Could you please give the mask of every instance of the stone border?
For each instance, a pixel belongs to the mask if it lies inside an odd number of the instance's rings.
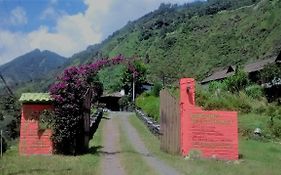
[[[136,116],[142,121],[143,121],[143,122],[152,134],[159,138],[161,134],[160,129],[160,124],[156,121],[154,120],[146,114],[140,109],[135,109]]]

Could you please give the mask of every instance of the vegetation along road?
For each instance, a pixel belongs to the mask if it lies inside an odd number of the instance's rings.
[[[234,175],[239,174],[252,175],[280,175],[281,148],[280,143],[276,143],[269,141],[263,142],[240,137],[239,142],[239,152],[243,157],[238,161],[230,161],[208,160],[192,158],[187,160],[179,156],[170,155],[161,151],[159,139],[152,135],[143,123],[132,113],[117,113],[105,115],[99,128],[90,143],[90,149],[87,154],[75,156],[64,156],[60,155],[46,156],[18,156],[18,145],[14,144],[4,155],[0,160],[0,175],[7,175],[75,175],[79,174],[88,175],[105,175],[110,174],[119,175],[141,175],[146,174],[151,175],[164,174],[205,175]],[[247,121],[251,116],[247,116]]]

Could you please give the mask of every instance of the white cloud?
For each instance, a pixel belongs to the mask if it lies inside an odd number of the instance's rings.
[[[54,7],[50,6],[47,8],[41,13],[40,18],[42,20],[50,19],[54,20],[57,19],[60,15],[60,13],[55,10]]]
[[[46,8],[39,17],[43,19],[51,18],[56,19],[56,26],[41,26],[37,29],[28,33],[14,33],[0,28],[0,64],[2,64],[33,49],[38,48],[44,50],[50,50],[68,57],[75,53],[85,49],[88,45],[97,43],[99,42],[113,32],[125,25],[130,20],[134,20],[155,9],[159,6],[161,2],[179,3],[183,1],[179,0],[118,0],[84,0],[84,2],[87,7],[86,11],[71,15],[57,11],[53,8],[57,0],[50,0],[50,4]],[[23,8],[18,7],[11,12],[11,18],[14,24],[26,24],[27,22],[26,13]]]
[[[11,59],[16,57],[25,53],[31,49],[30,47],[27,39],[23,33],[13,33],[6,30],[0,30],[0,64],[3,63],[10,61]]]
[[[55,4],[59,1],[57,0],[50,0],[51,5],[52,4]]]
[[[27,19],[25,10],[21,7],[17,6],[19,7],[17,7],[11,11],[11,15],[10,13],[11,16],[8,22],[9,23],[12,25],[22,25],[27,24],[28,20]]]

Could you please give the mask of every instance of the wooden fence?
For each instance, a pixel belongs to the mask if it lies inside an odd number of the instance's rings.
[[[84,126],[84,138],[83,142],[84,142],[83,146],[83,150],[81,151],[87,151],[89,147],[90,133],[90,122],[91,106],[91,102],[93,94],[92,90],[90,89],[89,88],[84,96],[84,101],[83,108],[84,108],[83,112]]]
[[[175,98],[170,94],[168,90],[165,89],[160,92],[160,131],[161,135],[160,140],[161,144],[160,145],[161,149],[166,152],[172,154],[179,154],[180,152],[180,113],[179,100]]]

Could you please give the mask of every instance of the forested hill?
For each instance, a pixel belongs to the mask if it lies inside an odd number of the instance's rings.
[[[95,58],[113,56],[120,54],[127,56],[138,56],[146,60],[149,64],[151,77],[158,78],[165,76],[171,76],[175,77],[186,76],[195,76],[200,79],[204,77],[213,68],[225,66],[231,64],[240,64],[257,59],[262,59],[268,55],[275,54],[281,49],[281,0],[210,0],[206,2],[197,2],[180,6],[167,4],[163,4],[156,10],[133,22],[129,22],[126,26],[115,33],[100,44],[92,46],[89,46],[87,50],[74,55],[71,59],[73,64],[79,64],[89,62]]]
[[[4,77],[9,85],[13,86],[16,84],[27,82],[31,82],[36,80],[45,78],[46,76],[57,69],[61,66],[66,62],[66,58],[63,57],[53,52],[45,50],[46,51],[41,51],[38,49],[36,49],[32,51],[16,58],[12,60],[12,61],[0,66],[0,71],[1,73]]]

